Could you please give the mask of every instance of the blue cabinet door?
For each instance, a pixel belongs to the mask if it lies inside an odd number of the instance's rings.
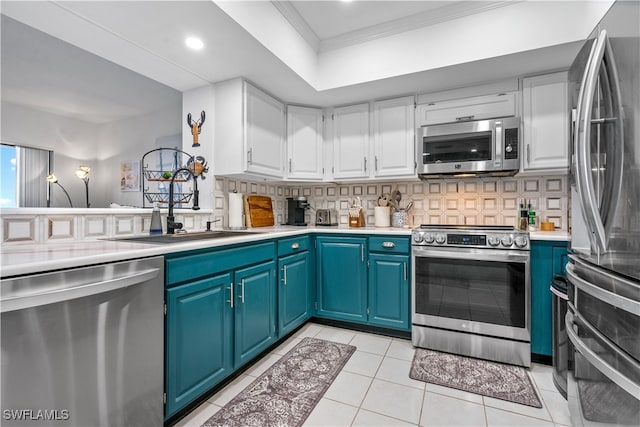
[[[281,258],[279,261],[278,302],[278,327],[279,336],[283,336],[290,332],[309,318],[309,291],[310,271],[309,252],[307,251],[301,253]]]
[[[227,273],[198,281],[166,291],[167,316],[166,321],[166,371],[165,375],[167,399],[165,414],[167,418],[202,394],[230,374],[233,368],[233,314],[229,303],[232,281],[231,274]]]
[[[545,241],[531,241],[531,353],[547,356],[552,356],[552,295],[550,291],[550,286],[554,275],[559,274],[564,274],[567,258],[567,242]]]
[[[409,304],[408,255],[392,255],[371,253],[369,257],[370,264],[369,289],[369,323],[381,326],[409,330]]]
[[[275,278],[275,263],[271,261],[251,267],[235,271],[235,367],[239,367],[254,357],[274,342],[276,337],[275,322],[276,287]]]
[[[366,251],[366,238],[351,238],[317,237],[318,303],[317,316],[349,321],[366,322],[367,318],[366,310],[367,306],[367,280],[365,259]]]

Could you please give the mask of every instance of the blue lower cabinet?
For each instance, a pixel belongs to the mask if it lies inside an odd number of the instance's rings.
[[[316,312],[319,317],[358,322],[367,322],[367,277],[365,256],[367,239],[363,238],[337,237],[317,237],[317,246],[318,307]]]
[[[567,256],[567,243],[555,241],[534,241],[531,244],[531,344],[531,353],[547,356],[552,356],[552,295],[550,291],[550,286],[554,275],[565,275]]]
[[[235,310],[235,364],[236,368],[246,363],[276,341],[275,314],[276,295],[275,274],[275,263],[271,261],[241,270],[235,271],[235,296],[234,300]]]
[[[278,330],[279,336],[283,336],[290,332],[298,326],[306,321],[310,316],[310,256],[308,250],[304,252],[280,258],[278,264],[279,277],[278,284]]]
[[[229,303],[232,278],[230,272],[170,289],[166,291],[167,314],[166,319],[166,417],[170,416],[212,387],[232,372],[233,368],[233,312]]]
[[[369,271],[369,323],[374,325],[402,329],[409,329],[409,265],[409,257],[405,255],[394,255],[371,253],[369,257],[370,266]]]

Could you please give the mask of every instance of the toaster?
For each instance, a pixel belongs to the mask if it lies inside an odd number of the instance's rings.
[[[316,219],[315,224],[319,226],[338,226],[338,217],[336,209],[316,209]]]

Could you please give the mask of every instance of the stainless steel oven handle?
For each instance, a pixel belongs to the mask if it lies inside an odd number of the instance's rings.
[[[122,277],[73,287],[65,289],[58,289],[51,291],[33,294],[14,298],[0,299],[0,313],[35,307],[90,296],[142,283],[150,280],[158,276],[160,270],[157,268],[153,268]]]
[[[414,246],[412,250],[415,257],[447,258],[454,259],[488,261],[495,261],[502,262],[506,261],[523,262],[528,262],[530,257],[528,251],[517,251],[484,250],[486,249],[473,251],[473,249],[461,251],[453,251],[442,248],[427,249],[422,247],[416,247]]]
[[[575,268],[572,264],[568,264],[566,268],[566,273],[569,280],[580,290],[598,299],[637,316],[640,312],[640,303],[631,299],[614,293],[597,286],[581,278],[575,274]]]
[[[575,327],[574,318],[570,310],[568,311],[565,318],[567,335],[574,346],[579,353],[608,378],[633,396],[640,396],[640,386],[619,372],[593,351],[580,339],[575,331]]]

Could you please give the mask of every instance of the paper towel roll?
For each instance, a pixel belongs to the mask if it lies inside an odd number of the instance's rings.
[[[390,227],[390,206],[375,206],[374,209],[375,227]]]
[[[228,224],[229,228],[242,228],[246,225],[244,223],[243,204],[243,194],[239,193],[229,193]]]

